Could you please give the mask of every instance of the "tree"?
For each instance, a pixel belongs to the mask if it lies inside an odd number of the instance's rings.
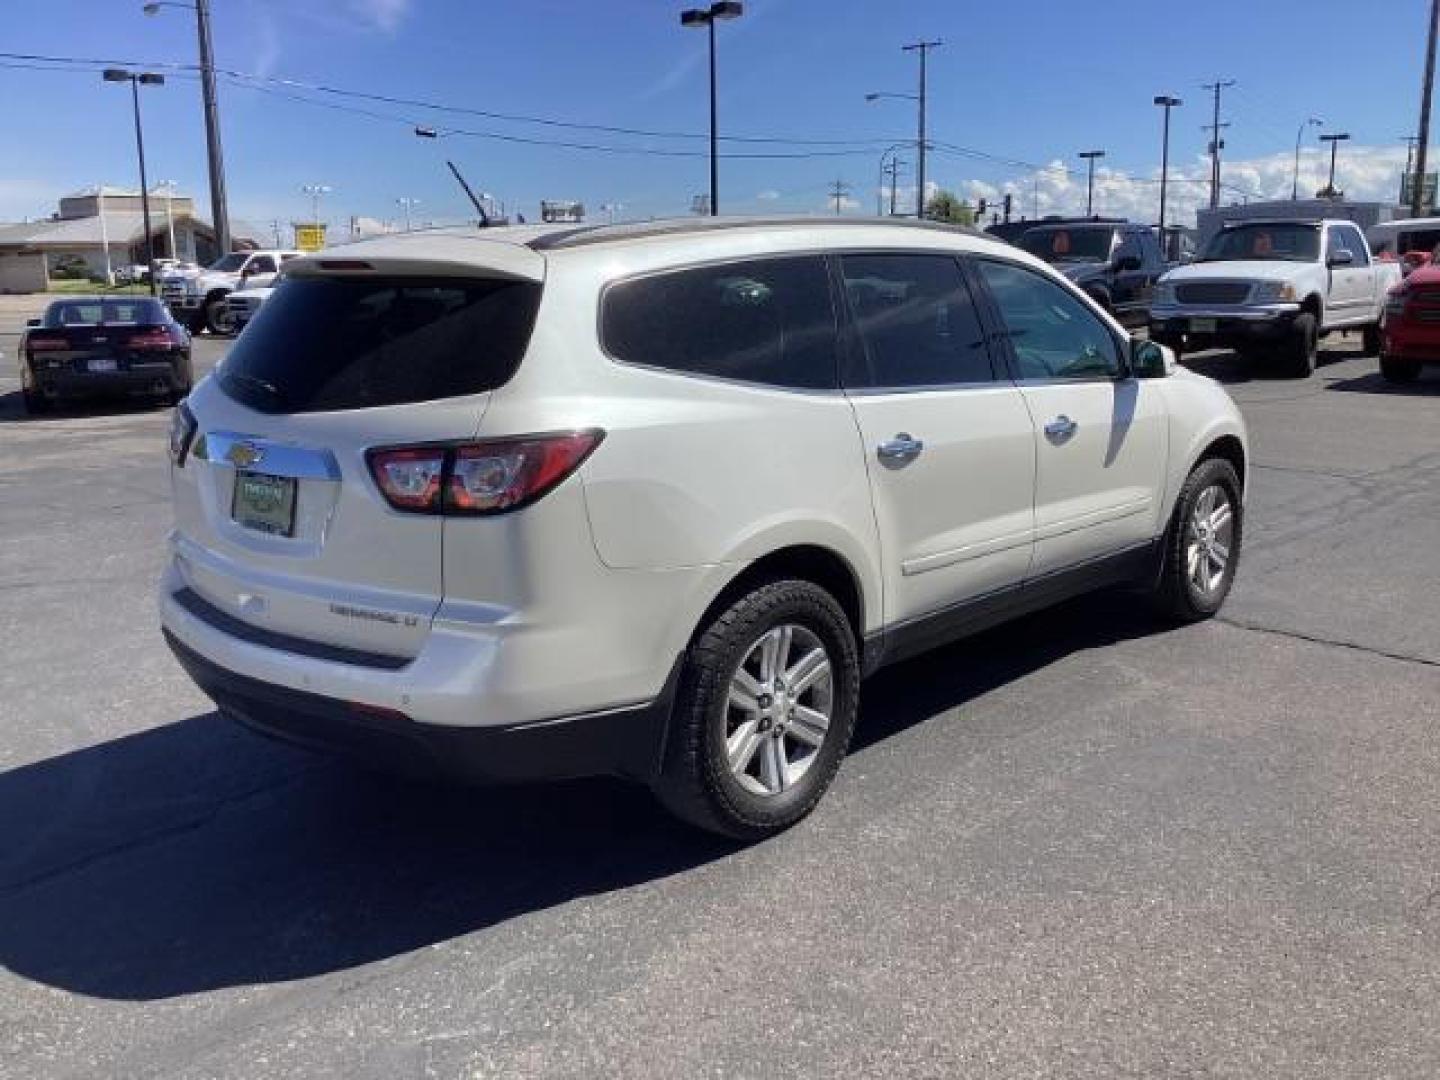
[[[954,193],[941,189],[927,202],[925,215],[928,219],[960,225],[973,225],[975,220],[974,212],[968,203],[959,199]]]

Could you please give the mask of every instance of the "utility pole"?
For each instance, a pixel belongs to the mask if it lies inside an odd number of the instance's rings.
[[[904,163],[896,156],[892,156],[888,163],[884,168],[884,172],[888,175],[889,181],[888,189],[889,193],[889,216],[894,217],[897,211],[897,194],[898,176]]]
[[[1211,178],[1209,206],[1212,210],[1218,208],[1220,191],[1220,152],[1224,145],[1220,132],[1231,125],[1220,123],[1220,102],[1222,90],[1236,85],[1235,80],[1218,80],[1212,84],[1204,84],[1204,89],[1213,91],[1213,123],[1207,128],[1211,133],[1211,140],[1209,148],[1211,156]]]
[[[849,185],[842,180],[838,178],[830,184],[830,198],[834,203],[834,213],[839,216],[842,212],[844,200],[848,196],[850,189]]]
[[[1424,179],[1427,166],[1431,105],[1436,56],[1437,34],[1440,30],[1440,0],[1432,0],[1428,31],[1428,39],[1415,163],[1415,178],[1412,183],[1411,208],[1412,217],[1421,217],[1424,211]]]
[[[902,47],[902,51],[919,53],[918,126],[917,153],[917,218],[923,219],[925,215],[925,190],[926,156],[927,55],[930,50],[943,44],[942,40],[926,41],[922,40]]]

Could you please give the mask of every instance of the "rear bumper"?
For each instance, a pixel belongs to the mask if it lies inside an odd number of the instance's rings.
[[[70,369],[31,369],[33,382],[37,389],[48,396],[65,397],[105,396],[130,394],[167,393],[185,388],[181,364],[168,362],[132,366],[128,369],[111,372],[81,372]]]
[[[646,781],[658,774],[679,663],[658,698],[646,704],[508,726],[462,727],[422,723],[401,714],[263,682],[224,668],[185,645],[167,629],[163,631],[167,643],[192,680],[213,700],[223,714],[261,734],[310,749],[333,753],[393,771],[418,776],[442,776],[471,781],[503,783],[614,775]]]

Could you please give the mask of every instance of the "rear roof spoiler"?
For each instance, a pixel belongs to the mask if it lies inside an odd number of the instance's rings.
[[[286,262],[285,277],[394,275],[443,277],[504,278],[538,283],[544,281],[546,264],[544,256],[526,246],[482,236],[420,231],[387,236],[331,248]]]

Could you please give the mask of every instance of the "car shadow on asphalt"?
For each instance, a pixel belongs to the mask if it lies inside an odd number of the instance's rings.
[[[1327,386],[1326,390],[1355,393],[1396,396],[1440,397],[1440,378],[1434,373],[1423,371],[1417,380],[1407,383],[1391,383],[1376,371],[1362,376],[1331,381]]]
[[[0,773],[0,964],[23,978],[71,992],[115,1000],[154,1000],[236,986],[278,983],[350,969],[436,945],[535,911],[663,878],[733,854],[738,846],[671,822],[642,787],[603,780],[500,789],[430,785],[377,776],[261,739],[211,712]],[[1129,598],[1100,595],[883,671],[867,684],[852,754],[864,755],[898,733],[1070,654],[1157,630]]]
[[[1253,382],[1290,382],[1297,381],[1295,376],[1288,371],[1278,355],[1248,359],[1231,350],[1214,350],[1196,354],[1186,354],[1182,362],[1186,368],[1224,384],[1231,385]],[[1358,337],[1351,341],[1349,334],[1318,351],[1316,366],[1318,372],[1330,365],[1366,356]]]
[[[83,399],[66,403],[38,416],[28,413],[24,405],[22,392],[18,391],[0,394],[0,423],[26,423],[70,419],[88,419],[97,417],[121,415],[137,415],[166,411],[170,408],[169,401],[156,397],[130,397]]]

